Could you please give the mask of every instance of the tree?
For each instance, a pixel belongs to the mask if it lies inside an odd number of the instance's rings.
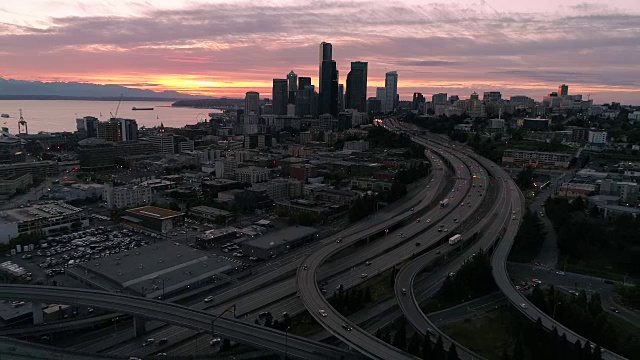
[[[432,353],[431,343],[429,333],[428,333],[424,335],[422,343],[422,358],[423,360],[427,360],[431,359]]]
[[[395,347],[401,350],[406,350],[407,346],[406,331],[406,325],[405,327],[403,323],[399,328],[397,332],[395,333],[392,344]]]
[[[522,336],[522,332],[518,337],[514,346],[512,357],[513,360],[520,360],[525,358],[524,355],[523,341]]]
[[[592,359],[597,360],[601,360],[602,358],[602,350],[600,346],[598,345],[596,345],[593,351],[592,358]]]
[[[407,351],[411,354],[415,355],[416,356],[421,356],[420,345],[421,342],[420,337],[417,332],[414,332],[410,340]]]
[[[459,357],[457,352],[456,347],[454,343],[451,343],[448,353],[447,360],[459,360]]]
[[[445,358],[445,353],[444,348],[443,341],[441,336],[438,336],[438,338],[432,352],[433,358],[435,360],[444,360]]]

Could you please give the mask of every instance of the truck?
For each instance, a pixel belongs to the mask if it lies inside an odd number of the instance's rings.
[[[460,234],[459,234],[452,236],[449,240],[449,245],[454,245],[459,242],[462,238]]]
[[[440,206],[441,208],[445,208],[448,204],[449,203],[449,199],[447,198],[441,201],[440,202]]]

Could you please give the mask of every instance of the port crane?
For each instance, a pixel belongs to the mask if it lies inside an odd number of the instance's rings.
[[[123,97],[123,93],[121,93],[116,109],[114,114],[110,112],[111,116],[113,119],[117,118],[117,116],[121,102]]]

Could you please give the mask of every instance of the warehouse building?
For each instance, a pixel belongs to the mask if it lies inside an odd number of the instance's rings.
[[[243,242],[242,247],[243,253],[247,256],[254,256],[260,259],[264,260],[284,254],[291,250],[305,245],[317,239],[319,230],[315,228],[302,226],[293,226],[285,229],[254,238]]]
[[[163,208],[152,206],[146,206],[142,207],[126,210],[126,215],[121,217],[129,226],[136,228],[143,228],[157,232],[164,233],[184,224],[184,213],[178,212]]]

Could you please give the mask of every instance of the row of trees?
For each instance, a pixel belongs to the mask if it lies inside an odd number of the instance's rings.
[[[558,237],[558,245],[560,256],[570,263],[585,263],[591,266],[600,267],[609,266],[615,271],[624,272],[634,275],[640,274],[640,225],[640,219],[626,216],[621,216],[611,219],[602,218],[595,207],[588,209],[582,198],[577,198],[570,202],[563,198],[554,198],[548,200],[545,205],[547,215],[552,221]]]
[[[339,312],[343,315],[347,316],[361,309],[371,302],[372,299],[369,287],[365,287],[365,289],[354,289],[344,290],[342,285],[339,287],[332,297],[329,298],[329,303]]]
[[[428,175],[431,168],[430,163],[419,161],[411,164],[406,168],[399,170],[392,184],[390,190],[376,194],[368,194],[356,200],[350,207],[348,216],[350,221],[354,222],[364,218],[372,214],[377,211],[379,207],[379,203],[390,203],[398,200],[407,194],[406,185],[414,182]]]
[[[565,294],[555,290],[552,285],[547,291],[542,290],[537,286],[529,297],[532,303],[538,308],[554,318],[559,322],[587,338],[593,340],[604,347],[631,358],[640,353],[640,338],[630,333],[622,333],[612,324],[603,310],[600,296],[597,292],[588,297],[583,289],[577,296]]]
[[[546,235],[541,222],[537,214],[529,209],[528,211],[524,212],[522,223],[517,233],[508,260],[518,262],[527,263],[534,259],[538,254],[544,242]]]
[[[431,303],[433,308],[430,305],[429,311],[445,308],[468,300],[486,295],[497,290],[497,287],[492,276],[489,256],[481,250],[471,259],[467,259],[455,275],[447,277]]]
[[[37,230],[27,233],[23,233],[12,239],[8,243],[4,243],[0,244],[0,251],[9,251],[19,245],[23,246],[33,244],[37,244],[38,242],[46,237],[46,232],[43,230]]]
[[[406,321],[403,317],[398,323],[397,329],[392,337],[388,329],[378,329],[375,334],[377,338],[401,350],[426,360],[458,360],[459,358],[455,345],[451,344],[448,351],[445,352],[443,341],[440,335],[433,346],[428,333],[424,336],[415,331],[410,338],[407,338]]]

